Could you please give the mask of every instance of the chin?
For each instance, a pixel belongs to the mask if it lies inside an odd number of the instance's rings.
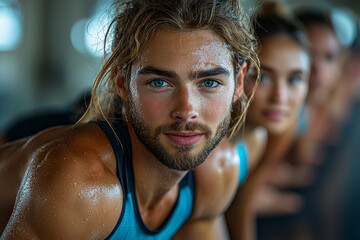
[[[265,127],[270,135],[279,135],[285,132],[285,131],[289,128],[283,125],[278,126],[270,125],[272,126],[268,125],[263,126]]]

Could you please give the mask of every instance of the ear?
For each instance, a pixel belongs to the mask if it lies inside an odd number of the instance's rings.
[[[128,93],[126,85],[125,79],[122,73],[116,68],[113,72],[115,79],[115,85],[117,94],[124,100],[127,101],[128,99]]]
[[[241,64],[240,69],[240,70],[236,78],[237,82],[236,80],[235,90],[233,98],[233,103],[237,101],[239,99],[243,92],[244,80],[245,75],[247,70],[247,64],[245,61]]]

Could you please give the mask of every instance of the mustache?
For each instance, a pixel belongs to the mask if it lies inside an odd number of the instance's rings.
[[[175,123],[167,125],[163,125],[156,128],[155,130],[155,134],[158,135],[163,132],[172,131],[199,131],[203,134],[209,136],[212,132],[211,128],[206,125],[200,123],[188,122],[175,122]]]

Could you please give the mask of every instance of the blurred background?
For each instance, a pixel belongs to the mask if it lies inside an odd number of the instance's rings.
[[[22,0],[0,0],[0,132],[6,128],[14,119],[27,115],[34,111],[40,111],[51,108],[62,108],[90,87],[100,67],[102,29],[104,18],[100,16],[104,9],[108,6],[110,1],[104,0],[79,0],[75,1],[39,0],[26,1]]]
[[[61,1],[53,0],[0,0],[0,133],[15,119],[24,116],[34,111],[40,111],[47,108],[61,108],[70,103],[86,90],[90,88],[92,82],[100,68],[101,44],[103,33],[103,28],[107,20],[102,14],[112,1],[106,0],[65,0]],[[360,2],[351,0],[329,0],[327,1],[316,1],[316,4],[331,5],[339,7],[346,7],[350,9],[356,14],[360,14]],[[288,0],[289,7],[308,3],[312,1]],[[257,6],[258,2],[254,0],[246,0],[245,3],[249,9]]]

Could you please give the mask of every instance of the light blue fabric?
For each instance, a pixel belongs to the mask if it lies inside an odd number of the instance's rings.
[[[239,187],[240,187],[246,178],[248,174],[248,154],[246,145],[242,143],[240,143],[235,146],[235,147],[238,153],[240,159],[239,166]]]
[[[298,119],[297,134],[298,136],[302,136],[306,131],[308,127],[308,117],[306,111],[306,107],[304,103],[300,110],[298,114]]]
[[[186,184],[182,184],[178,200],[173,211],[166,221],[164,225],[159,229],[155,231],[151,230],[145,226],[141,218],[136,200],[136,196],[131,192],[127,193],[125,204],[123,208],[124,213],[120,223],[113,232],[108,239],[112,240],[125,239],[171,239],[178,230],[190,216],[193,208],[192,194],[191,190],[189,186],[183,186]]]
[[[107,239],[113,240],[126,239],[132,239],[136,240],[143,239],[171,239],[178,230],[191,215],[193,210],[195,198],[195,181],[193,171],[189,171],[179,184],[179,193],[177,201],[171,213],[161,227],[156,230],[152,230],[147,227],[142,220],[137,201],[135,189],[132,161],[131,148],[131,144],[128,131],[126,126],[123,126],[116,122],[111,123],[114,129],[121,142],[117,141],[114,133],[107,123],[103,122],[98,122],[98,124],[110,140],[117,160],[118,177],[122,187],[123,193],[123,205],[121,215],[116,226]]]

